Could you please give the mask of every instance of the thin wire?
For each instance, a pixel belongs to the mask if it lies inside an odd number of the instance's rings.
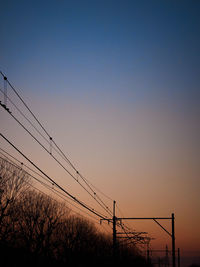
[[[105,197],[113,202],[113,199],[111,198],[100,190],[95,186],[87,179],[84,177],[84,178],[91,186]]]
[[[49,183],[49,180],[45,177],[42,176],[27,166],[25,165],[14,157],[12,156],[4,150],[0,148],[0,150],[2,150],[11,157],[15,159],[17,161],[25,166],[30,169],[30,170],[38,175]],[[23,169],[23,171],[33,178],[33,179],[37,180],[37,182],[41,183],[41,184],[52,191],[52,189],[50,186],[50,185],[48,185],[41,181],[37,178],[29,173]],[[0,151],[0,152],[3,156],[7,158],[7,160],[13,164],[16,168],[21,169],[23,168],[20,167],[10,159],[6,156]],[[55,194],[59,194],[72,201],[75,201],[73,200],[54,188],[53,189],[54,191],[58,193]],[[96,212],[97,212],[101,215],[104,216],[103,214],[99,212],[92,208],[93,207],[88,206],[88,207]],[[91,215],[89,215],[89,214],[85,212],[85,213],[91,217]],[[51,183],[51,185],[54,185],[54,184]],[[77,209],[81,210],[80,208]],[[0,158],[2,158],[1,156]],[[73,205],[72,203],[71,205]],[[94,218],[93,216],[92,218]]]
[[[38,129],[23,113],[14,103],[8,96],[7,97],[9,101],[16,109],[30,124],[37,132],[50,146],[50,142]],[[53,150],[57,152],[59,156],[61,156],[62,159],[66,161],[66,159],[59,150],[58,150],[54,147],[52,146],[53,149],[55,149]],[[5,95],[5,93],[0,87],[0,91],[3,92],[1,93]],[[50,152],[49,154],[51,154]]]
[[[91,190],[91,192],[92,190],[94,194],[95,192],[91,187],[91,186],[93,187],[100,193],[106,197],[110,200],[113,201],[112,199],[95,187],[89,180],[84,177],[80,173],[71,162],[66,156],[63,152],[58,146],[55,142],[56,141],[52,140],[54,144],[58,149],[67,161],[76,172],[83,180],[86,184]],[[102,203],[107,207],[103,202]]]
[[[71,203],[61,196],[55,192],[53,192],[54,190],[57,191],[54,189],[46,187],[47,188],[51,191],[56,195],[62,199],[67,203],[74,207],[75,208],[79,210],[79,211],[84,213],[91,218],[92,218],[93,221],[97,224],[98,219],[95,218],[90,214],[84,211],[78,207],[76,206],[72,203]],[[68,207],[68,209],[69,209],[74,213],[79,215],[84,218],[87,218],[85,217],[79,213],[75,211],[71,208]],[[42,191],[30,184],[30,186],[31,186],[35,189],[48,196],[49,198],[50,196],[46,194]],[[54,200],[56,201],[55,198]]]
[[[73,165],[68,159],[65,155],[57,145],[54,141],[55,140],[51,139],[53,143],[54,143],[57,148],[57,150],[55,147],[51,146],[63,159],[67,161],[70,165],[79,175],[90,189],[100,201],[106,208],[107,210],[108,208],[101,199],[94,191],[91,187],[92,186],[103,195],[109,199],[109,200],[113,200],[111,198],[106,195],[89,182],[88,180],[79,173]],[[49,145],[50,143],[49,141],[36,127],[21,111],[13,102],[8,96],[7,97],[9,101],[17,110],[31,125],[38,133]],[[5,95],[5,94],[1,88],[0,87],[0,91]],[[49,154],[52,154],[50,151]]]
[[[7,96],[7,97],[9,101],[17,110],[31,125],[46,142],[48,142],[49,145],[49,141],[36,127],[23,113],[14,103],[10,98],[10,97]],[[0,87],[0,91],[2,92],[2,94],[6,95],[5,94],[1,88]]]
[[[85,212],[84,211],[74,205],[70,202],[63,198],[64,197],[72,201],[75,201],[73,200],[54,188],[51,188],[51,186],[46,184],[40,180],[23,169],[23,171],[26,173],[38,182],[40,183],[47,188],[53,192],[61,198],[83,212]],[[34,172],[42,178],[46,180],[49,184],[49,180],[45,177],[42,176],[18,160],[2,149],[0,148],[2,150],[17,161],[27,167],[32,171]],[[20,167],[10,159],[6,156],[0,151],[1,154],[7,159],[9,163],[14,165],[16,168],[21,169],[23,168]],[[89,213],[86,212],[84,213],[93,218]],[[98,212],[100,214],[103,216],[105,216],[102,213]],[[90,207],[92,209],[97,212],[96,210]],[[4,159],[1,156],[0,157],[0,158]],[[51,183],[51,185],[55,185],[53,184]]]
[[[0,136],[14,148],[19,153],[37,169],[44,175],[62,191],[67,194],[70,198],[74,199],[75,201],[86,209],[93,213],[97,216],[103,219],[107,219],[96,212],[92,210],[85,204],[79,200],[71,194],[61,186],[57,183],[50,177],[44,172],[35,164],[26,156],[13,144],[1,133],[0,132]]]
[[[21,96],[20,96],[16,90],[9,81],[8,78],[7,80],[7,81],[11,88],[15,93],[18,97],[28,110],[31,114],[41,127],[48,136],[50,137],[50,136],[43,126],[36,117],[25,102],[24,101]],[[3,74],[1,70],[0,73],[4,78],[7,78],[7,77]]]
[[[28,130],[12,113],[1,103],[0,104],[12,117],[13,117],[18,124],[20,124],[23,129],[31,135],[31,136],[45,151],[54,158],[54,159],[68,174],[83,188],[98,204],[107,212],[111,214],[112,214],[110,210],[109,210],[107,206],[106,207],[106,208],[84,187],[78,180],[74,175],[69,172],[57,158],[49,152],[45,146]]]
[[[118,210],[122,216],[123,217],[125,217],[123,213],[119,207],[119,206],[117,203],[116,206]],[[127,222],[126,223],[128,226],[130,231],[135,231],[133,230],[132,229],[131,225]],[[124,223],[124,225],[125,225],[125,224]],[[126,225],[126,227],[127,227],[127,226]]]
[[[62,154],[65,158],[68,163],[79,175],[82,179],[87,185],[90,189],[98,198],[104,206],[108,209],[108,208],[104,203],[98,196],[90,186],[89,187],[88,180],[81,175],[72,163],[66,156],[58,146],[49,134],[44,127],[39,121],[33,113],[25,102],[22,98],[17,92],[17,91],[8,80],[6,76],[0,71],[0,73],[4,78],[5,80],[5,77],[7,81],[11,88],[19,98],[21,101],[25,106],[37,122],[43,130],[52,141],[54,144]],[[99,190],[96,191],[98,191],[105,196],[111,200],[111,198],[110,198],[103,193]]]
[[[72,203],[65,199],[68,198],[66,195],[64,195],[60,192],[41,181],[24,170],[22,171],[25,173],[41,184],[56,195],[66,202],[80,211],[86,214],[94,220],[99,222],[98,219],[95,218],[90,214],[84,211]],[[29,185],[30,186],[37,190],[43,194],[44,194],[56,201],[56,200],[39,189],[31,184],[32,183],[28,183]],[[2,159],[5,161],[6,161],[11,165],[12,165],[20,170],[22,170],[20,166],[16,165],[11,162],[10,163],[10,159],[8,160],[3,159],[5,158],[0,157]],[[72,209],[71,210],[71,211],[80,215],[80,213],[78,213]],[[8,169],[7,171],[8,171],[13,174],[13,173],[15,173]],[[62,197],[63,196],[65,197]]]
[[[62,154],[68,163],[77,173],[87,185],[90,189],[106,208],[108,209],[108,208],[101,199],[94,191],[90,186],[90,185],[97,190],[97,191],[110,200],[113,201],[113,200],[100,190],[96,187],[87,179],[80,174],[71,162],[65,155],[57,145],[53,139],[53,141],[54,145],[58,148],[61,153],[61,154],[53,147],[54,150],[63,158],[61,155]],[[8,83],[15,93],[20,99],[25,106],[29,111],[34,118],[38,123],[47,135],[50,137],[50,136],[43,126],[32,112],[27,105],[14,88],[9,81],[7,81]],[[31,122],[17,107],[9,98],[10,101],[20,113],[31,125],[44,139],[45,141],[49,143],[49,142],[41,133]],[[36,173],[44,179],[44,177],[40,175],[36,172],[32,170],[32,171]],[[0,71],[1,75],[5,78],[4,74]],[[26,167],[30,169],[27,165]],[[20,125],[23,127],[21,124]],[[43,145],[42,147],[44,148]]]
[[[29,133],[34,140],[50,155],[51,155],[58,164],[73,178],[94,200],[95,198],[95,200],[106,212],[111,213],[111,212],[102,205],[88,190],[80,183],[76,177],[74,177],[74,175],[69,172],[57,158],[53,156],[41,142],[26,128],[10,111],[9,112],[5,106],[4,108],[4,105],[0,103],[1,106],[14,118],[17,123],[19,123],[24,130]]]
[[[70,200],[71,202],[72,200],[70,198],[63,194],[59,191],[54,188],[53,189],[50,185],[46,184],[38,179],[32,175],[23,170],[23,172],[24,172],[32,178],[38,182],[46,188],[62,199],[66,202],[73,206],[82,212],[86,214],[90,217],[96,220],[97,222],[98,220],[96,219],[90,214],[84,211],[72,203],[67,200],[66,199],[66,198]],[[12,165],[15,167],[19,169],[20,170],[22,170],[19,166],[15,165]],[[6,161],[10,163],[8,164],[13,164],[8,161]],[[7,170],[11,172],[9,169]],[[0,158],[2,158],[1,156]]]
[[[0,148],[0,150],[1,150],[15,160],[27,168],[31,171],[39,176],[45,180],[49,182],[49,180],[45,177],[40,174],[25,164],[14,157],[4,150],[5,149]],[[1,154],[5,156],[3,157],[5,157],[11,161],[7,156],[0,151]]]

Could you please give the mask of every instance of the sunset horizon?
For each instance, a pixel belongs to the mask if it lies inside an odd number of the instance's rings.
[[[140,266],[173,266],[173,237],[175,248],[176,266],[180,267],[200,266],[200,202],[199,195],[200,181],[199,142],[200,126],[199,122],[200,112],[200,81],[199,77],[200,63],[200,3],[196,1],[124,1],[119,0],[51,1],[11,1],[2,1],[1,15],[0,74],[0,144],[1,172],[7,165],[23,170],[30,179],[30,189],[65,204],[70,214],[91,221],[99,232],[110,236],[113,243],[112,255],[116,254],[125,237],[135,240],[135,245],[145,261],[152,260],[151,265],[137,265]],[[128,232],[134,233],[134,237],[128,236]],[[0,247],[3,242],[0,236]]]

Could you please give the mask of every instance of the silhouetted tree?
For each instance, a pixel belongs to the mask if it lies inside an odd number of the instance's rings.
[[[64,205],[56,201],[44,194],[29,190],[25,193],[22,194],[20,200],[19,198],[18,204],[20,211],[20,217],[18,221],[18,226],[20,234],[21,241],[26,247],[30,251],[36,254],[42,254],[46,256],[48,255],[51,249],[53,240],[52,239],[53,234],[56,229],[62,221],[64,216],[66,216],[69,211]]]
[[[0,240],[6,240],[11,232],[14,231],[16,219],[16,218],[17,217],[12,215],[16,212],[15,211],[14,207],[15,203],[20,196],[29,186],[30,179],[26,172],[21,168],[15,166],[13,163],[9,162],[5,159],[0,157]]]
[[[58,226],[55,239],[57,240],[56,251],[57,259],[62,261],[69,266],[95,266],[100,266],[100,262],[104,262],[105,267],[105,259],[108,259],[112,257],[112,242],[110,236],[109,237],[104,234],[98,232],[94,225],[89,221],[80,217],[74,216],[70,216]]]
[[[48,267],[63,266],[88,266],[86,267],[94,266],[98,267],[103,266],[114,266],[119,265],[124,266],[132,265],[140,267],[147,266],[144,258],[139,255],[137,246],[119,245],[117,252],[116,261],[113,261],[112,250],[112,236],[101,233],[97,230],[93,223],[81,217],[70,215],[69,209],[64,204],[57,201],[45,194],[30,189],[30,176],[21,168],[3,158],[0,158],[0,252],[4,252],[1,256],[1,262],[5,261],[6,266],[27,266],[31,267],[48,265]]]

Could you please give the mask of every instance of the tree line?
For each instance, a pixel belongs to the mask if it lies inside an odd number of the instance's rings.
[[[64,202],[59,202],[47,195],[32,189],[30,176],[23,169],[16,166],[4,158],[0,157],[0,249],[1,255],[0,262],[4,266],[42,266],[46,264],[51,267],[56,266],[111,266],[115,264],[123,266],[147,266],[145,260],[140,254],[136,246],[122,246],[118,247],[117,257],[113,260],[112,249],[112,237],[104,233],[98,231],[94,224],[88,220],[72,214]]]

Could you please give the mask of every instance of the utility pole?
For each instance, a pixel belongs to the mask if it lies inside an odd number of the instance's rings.
[[[174,218],[175,220],[174,215],[174,213],[172,213],[172,218],[171,216],[172,220],[171,218],[172,224],[172,231],[171,235],[172,239],[172,257],[173,267],[176,267],[176,263],[175,248],[175,231]]]
[[[116,258],[116,223],[115,208],[116,202],[114,199],[113,204],[113,256],[115,260]]]
[[[106,220],[109,222],[107,223],[112,222],[113,226],[113,251],[112,255],[113,253],[113,259],[115,264],[117,253],[117,240],[116,235],[117,237],[116,227],[116,223],[118,219],[117,218],[115,212],[116,201],[114,199],[113,204],[113,215],[112,219],[100,219],[100,224],[101,222],[101,221]]]
[[[171,217],[136,217],[130,218],[132,217],[121,218],[117,218],[115,215],[115,207],[116,201],[114,201],[113,204],[113,215],[112,219],[101,219],[102,222],[102,220],[106,220],[109,222],[111,221],[113,224],[113,257],[116,258],[116,222],[119,221],[121,222],[123,220],[152,220],[158,225],[171,237],[172,241],[172,266],[175,267],[176,267],[176,260],[175,241],[175,222],[174,224],[175,217],[173,212]],[[157,221],[159,220],[171,220],[171,226],[172,228],[170,233],[164,226],[163,226]],[[180,263],[179,264],[180,266]]]
[[[171,217],[147,217],[143,218],[139,217],[129,218],[131,217],[125,218],[114,218],[121,221],[124,220],[152,220],[162,228],[172,239],[172,266],[175,267],[176,267],[176,263],[175,246],[175,226],[174,221],[175,217],[173,212]],[[172,222],[172,228],[171,233],[162,226],[158,221],[159,220],[171,220]]]

